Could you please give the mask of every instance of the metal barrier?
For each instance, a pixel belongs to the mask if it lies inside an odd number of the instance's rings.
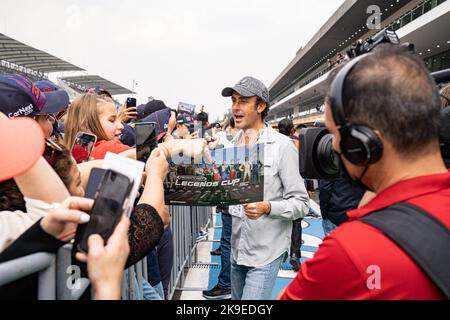
[[[168,299],[172,299],[177,287],[182,287],[185,280],[185,271],[193,264],[197,263],[197,256],[196,252],[197,246],[197,235],[201,229],[206,229],[212,220],[212,207],[178,207],[170,207],[170,211],[172,214],[172,223],[171,225],[174,239],[174,262],[171,275],[171,279],[168,291]]]
[[[71,256],[72,244],[67,244],[59,249],[57,254],[43,253],[36,253],[0,264],[0,286],[13,282],[34,273],[38,272],[38,300],[78,300],[89,285],[89,279],[80,277],[81,272],[78,267],[71,264]],[[196,253],[197,243],[196,239],[199,231],[207,227],[212,220],[212,207],[187,207],[171,206],[169,210],[172,216],[171,228],[173,232],[174,250],[174,260],[168,294],[168,299],[172,299],[177,286],[182,286],[184,282],[185,270],[197,261]],[[144,259],[127,269],[128,279],[124,277],[122,289],[122,299],[129,300],[143,299],[143,280],[147,278],[147,261]]]
[[[0,264],[0,286],[15,281],[32,274],[38,272],[38,289],[37,296],[39,300],[77,300],[89,285],[89,279],[77,277],[76,268],[72,268],[71,263],[70,253],[72,246],[68,244],[59,249],[58,254],[42,253],[37,253],[6,262]],[[68,283],[72,279],[76,281],[73,283]],[[70,275],[75,270],[75,276]]]

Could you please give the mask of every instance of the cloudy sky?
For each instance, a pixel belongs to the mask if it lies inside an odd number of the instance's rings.
[[[138,83],[136,87],[138,103],[145,103],[149,95],[164,100],[170,107],[176,107],[179,101],[205,106],[213,119],[223,114],[230,105],[230,100],[220,96],[221,88],[235,83],[245,75],[255,76],[269,86],[294,57],[297,50],[306,43],[343,2],[343,0],[324,0],[320,1],[298,0],[192,0],[188,1],[176,0],[161,1],[151,0],[46,0],[42,1],[12,0],[1,0],[0,32],[27,44],[55,55],[85,69],[91,74],[96,74],[131,89],[134,80]]]

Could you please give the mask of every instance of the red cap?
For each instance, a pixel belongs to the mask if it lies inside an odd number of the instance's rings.
[[[0,116],[0,150],[2,150],[2,155],[0,163],[0,181],[4,181],[20,175],[32,168],[35,163],[39,160],[45,149],[45,139],[44,134],[40,126],[33,120],[27,117],[21,117],[13,119],[9,119],[5,117]]]

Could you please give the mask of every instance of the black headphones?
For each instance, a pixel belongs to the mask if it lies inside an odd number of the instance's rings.
[[[330,92],[330,102],[333,119],[339,130],[341,136],[340,147],[342,153],[348,161],[357,166],[366,166],[375,163],[381,158],[383,150],[383,146],[381,141],[372,129],[366,126],[352,124],[347,121],[343,106],[343,92],[346,79],[357,63],[358,63],[371,53],[357,57],[347,62],[337,74],[331,85]]]

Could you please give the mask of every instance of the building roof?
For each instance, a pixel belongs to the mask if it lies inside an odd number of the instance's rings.
[[[45,52],[34,48],[0,33],[0,59],[19,66],[43,73],[59,72],[66,71],[83,71],[85,70]]]
[[[275,98],[287,88],[298,80],[300,76],[316,64],[319,65],[334,57],[339,51],[344,49],[357,40],[363,35],[369,31],[366,26],[367,21],[370,16],[367,12],[369,6],[376,5],[380,7],[382,11],[382,21],[388,18],[411,1],[407,0],[396,1],[374,0],[346,0],[311,39],[306,45],[297,52],[296,56],[274,81],[269,88],[271,99]],[[374,33],[379,30],[373,30]]]
[[[58,78],[63,81],[76,90],[80,92],[84,92],[85,90],[89,88],[98,86],[103,87],[109,91],[112,95],[129,94],[135,93],[124,87],[114,83],[108,80],[96,75],[83,75],[79,76],[71,76]]]

